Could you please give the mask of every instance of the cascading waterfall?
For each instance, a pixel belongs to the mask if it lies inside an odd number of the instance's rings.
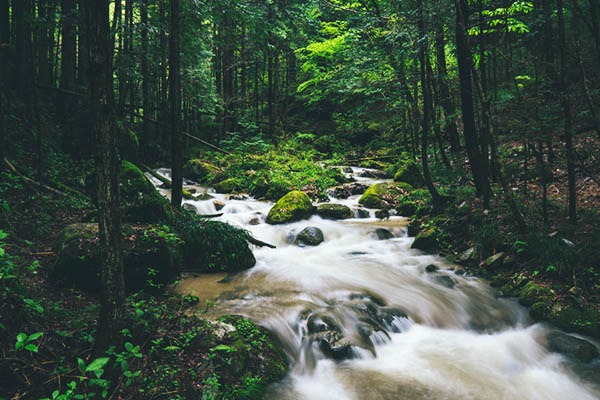
[[[219,283],[220,276],[203,276],[182,280],[178,290],[196,295],[216,305],[208,312],[218,314],[241,314],[266,327],[278,335],[292,363],[291,373],[284,381],[270,388],[268,399],[343,399],[354,400],[377,399],[578,399],[600,399],[600,383],[576,375],[563,356],[547,351],[545,337],[550,328],[530,321],[525,310],[514,301],[496,298],[492,289],[479,279],[463,275],[459,267],[441,258],[410,249],[412,238],[407,237],[404,218],[394,216],[384,221],[373,218],[333,221],[314,216],[308,220],[282,225],[268,225],[263,221],[272,204],[251,199],[231,199],[225,195],[210,193],[225,205],[220,211],[215,208],[214,200],[188,201],[201,214],[223,213],[220,219],[248,230],[260,240],[276,245],[277,249],[259,248],[254,250],[257,261],[255,268]],[[299,247],[291,242],[295,234],[307,226],[319,227],[326,240],[317,247]],[[394,238],[382,240],[374,233],[378,227],[391,231]],[[344,200],[330,200],[356,208],[358,195]],[[599,365],[584,367],[594,369],[597,378]],[[370,184],[374,181],[362,178],[363,183]]]

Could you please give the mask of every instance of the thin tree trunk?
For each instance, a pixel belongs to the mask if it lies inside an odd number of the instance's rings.
[[[460,151],[460,142],[458,134],[458,130],[456,120],[456,109],[450,95],[450,92],[447,81],[447,70],[445,50],[445,44],[443,27],[440,23],[436,29],[435,44],[436,54],[439,94],[439,103],[443,108],[447,122],[445,130],[450,143],[452,151],[456,152]]]
[[[148,26],[149,22],[148,15],[148,0],[141,0],[140,5],[140,14],[141,28],[140,32],[141,46],[141,60],[140,64],[142,83],[142,106],[144,119],[142,120],[143,128],[143,136],[146,141],[152,139],[148,136],[150,135],[149,124],[145,118],[153,118],[150,108],[149,72],[148,57]]]
[[[101,287],[100,310],[95,347],[95,352],[99,354],[112,344],[117,344],[123,317],[124,291],[123,266],[123,256],[120,213],[120,201],[118,180],[119,164],[114,125],[114,99],[112,83],[112,43],[109,26],[108,0],[88,0],[86,10],[86,24],[88,35],[90,70],[90,97],[92,129],[96,144],[95,166],[96,170],[98,194],[99,248],[101,264]]]
[[[172,176],[172,187],[171,204],[177,208],[181,206],[182,198],[182,185],[183,181],[182,172],[182,155],[181,132],[181,80],[180,71],[181,67],[180,50],[180,39],[181,35],[180,24],[180,0],[170,0],[171,9],[170,18],[169,57],[169,94],[171,126],[171,148],[172,158],[171,162]]]
[[[419,56],[420,72],[421,87],[423,99],[422,127],[421,146],[421,160],[424,179],[429,192],[432,197],[432,203],[436,209],[442,206],[444,200],[435,187],[432,180],[428,160],[428,137],[429,133],[432,104],[431,94],[429,88],[429,78],[428,69],[426,63],[428,58],[427,51],[428,44],[426,38],[426,34],[423,12],[423,0],[417,0],[418,25],[420,40]]]
[[[49,17],[48,12],[48,0],[38,0],[38,12],[37,33],[36,31],[38,52],[37,51],[38,82],[43,85],[49,85],[49,60],[48,55],[49,51],[48,34],[48,21]]]
[[[566,42],[565,31],[565,24],[562,0],[557,0],[557,7],[560,55],[560,68],[559,75],[561,92],[561,104],[563,109],[564,119],[564,135],[567,163],[568,187],[568,214],[570,222],[574,225],[577,221],[576,198],[577,200],[576,188],[575,149],[574,151],[573,140],[572,116],[570,103],[568,97],[568,87],[566,78],[567,70]]]
[[[79,40],[78,47],[78,84],[86,89],[89,84],[88,76],[89,66],[89,61],[88,39],[84,29],[85,14],[86,0],[78,0],[79,8],[79,16],[78,21],[80,22],[78,36]]]

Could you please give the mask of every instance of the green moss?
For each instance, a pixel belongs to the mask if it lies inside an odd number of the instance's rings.
[[[200,182],[208,183],[210,180],[210,178],[215,176],[221,172],[219,168],[215,165],[211,163],[202,160],[196,159],[191,159],[185,164],[183,172],[186,177],[193,180]]]
[[[432,252],[436,251],[438,247],[438,243],[436,235],[435,229],[429,228],[431,229],[426,229],[419,232],[415,238],[411,248],[418,249],[427,252]]]
[[[538,284],[530,280],[521,290],[519,296],[519,303],[526,306],[530,306],[536,303],[547,303],[551,300],[554,295],[553,291],[549,288]]]
[[[421,171],[419,167],[415,161],[411,159],[407,159],[395,165],[394,181],[399,182],[404,182],[409,184],[414,187],[422,187],[425,183]]]
[[[176,220],[176,231],[184,241],[183,248],[183,263],[187,269],[197,272],[237,272],[254,267],[256,260],[246,241],[251,237],[248,232],[222,222],[203,219],[194,213],[183,212]]]
[[[350,208],[344,205],[338,204],[322,204],[317,207],[317,214],[323,218],[336,220],[343,219],[353,218],[354,214]]]
[[[600,312],[592,305],[584,305],[584,306],[569,304],[562,302],[556,302],[550,309],[547,317],[548,321],[554,324],[558,327],[567,331],[572,331],[598,338],[600,335]]]
[[[410,185],[405,183],[391,184],[393,183],[381,183],[370,186],[364,193],[359,200],[359,204],[369,208],[392,208],[396,206],[400,200],[410,192],[414,188]]]
[[[124,160],[121,164],[121,169],[119,177],[119,181],[121,196],[121,206],[123,214],[123,220],[130,222],[144,222],[155,223],[162,222],[169,223],[173,221],[174,215],[174,211],[169,203],[154,187],[146,178],[140,169],[130,162]]]
[[[237,178],[229,178],[215,184],[214,187],[215,191],[219,193],[235,193],[239,192],[243,190],[245,186],[243,181]]]
[[[181,258],[181,239],[170,231],[166,226],[135,226],[123,225],[124,277],[126,288],[131,291],[145,288],[150,281],[154,284],[159,285],[168,282],[178,271]],[[98,225],[93,223],[68,225],[59,235],[55,247],[57,255],[56,261],[51,270],[51,276],[65,286],[77,288],[93,292],[98,292],[100,288],[100,263],[98,231]]]
[[[267,216],[266,222],[270,224],[281,224],[309,218],[313,211],[313,207],[310,199],[307,194],[301,191],[291,191],[277,201],[277,203],[272,207]]]

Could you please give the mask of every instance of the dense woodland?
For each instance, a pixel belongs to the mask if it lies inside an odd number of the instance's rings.
[[[176,233],[190,216],[181,211],[183,176],[230,192],[245,193],[275,201],[292,189],[304,190],[314,199],[323,199],[327,188],[344,183],[330,166],[362,164],[393,175],[409,164],[423,180],[397,210],[412,217],[421,231],[433,230],[437,242],[433,250],[458,259],[471,246],[478,255],[462,261],[499,286],[524,275],[536,283],[536,300],[526,299],[537,319],[552,319],[551,305],[556,301],[572,302],[574,311],[563,326],[598,338],[600,286],[600,2],[596,0],[452,0],[302,0],[117,0],[0,0],[0,286],[0,345],[0,398],[137,398],[145,390],[155,396],[173,391],[172,376],[184,376],[178,396],[186,398],[206,392],[219,374],[191,376],[183,363],[164,355],[148,358],[151,334],[143,330],[170,313],[163,335],[203,334],[183,317],[183,301],[155,291],[137,296],[167,296],[169,310],[158,310],[157,300],[143,300],[154,323],[139,317],[140,297],[132,301],[124,285],[122,223],[172,225],[161,238]],[[98,223],[102,282],[99,296],[63,291],[49,279],[46,266],[55,262],[54,240],[66,224],[83,221]],[[124,159],[142,168],[171,167],[172,219],[136,220],[123,211],[119,185]],[[211,398],[257,398],[252,385],[221,377],[222,392]],[[481,267],[489,257],[502,251],[511,260],[496,269]],[[128,368],[109,367],[107,357],[131,362]],[[157,373],[150,366],[158,360],[174,369]],[[122,329],[140,330],[135,339],[123,339]],[[95,380],[75,379],[105,367]],[[88,310],[76,317],[78,307]]]

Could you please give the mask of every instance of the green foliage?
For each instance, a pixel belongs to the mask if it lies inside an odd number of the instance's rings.
[[[39,349],[37,345],[33,343],[43,336],[43,332],[37,332],[30,335],[21,332],[17,336],[17,340],[14,347],[18,351],[22,349],[26,350],[33,353],[38,353]]]

